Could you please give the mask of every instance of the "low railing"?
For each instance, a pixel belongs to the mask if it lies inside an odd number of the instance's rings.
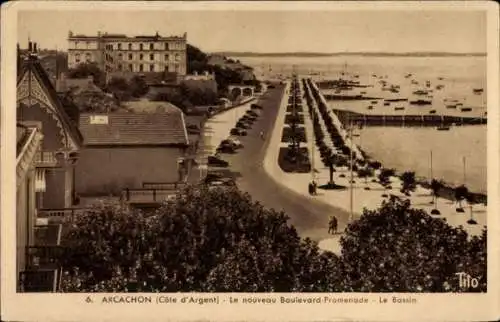
[[[59,259],[63,256],[64,248],[61,246],[26,246],[26,264],[29,269],[49,269],[60,268]]]
[[[60,242],[62,234],[62,224],[50,224],[48,225],[40,226],[36,226],[34,231],[35,239],[35,245],[40,246],[53,246],[60,245]]]
[[[41,151],[36,153],[35,158],[35,162],[36,166],[54,167],[58,164],[57,160],[55,156],[55,152]]]
[[[59,283],[59,269],[39,269],[33,270],[29,269],[20,272],[19,281],[20,279],[20,286],[21,292],[53,292],[57,291]]]
[[[81,208],[63,208],[59,209],[39,209],[37,212],[37,218],[47,218],[50,223],[58,223],[73,222],[76,215],[83,212],[85,210]]]
[[[152,189],[171,190],[176,190],[184,188],[187,184],[184,182],[144,182],[142,188],[147,189]]]
[[[171,199],[176,196],[177,190],[173,189],[150,189],[145,188],[141,189],[125,189],[123,192],[123,200],[127,202],[132,204],[136,203],[137,204],[141,204],[160,203],[167,200]]]

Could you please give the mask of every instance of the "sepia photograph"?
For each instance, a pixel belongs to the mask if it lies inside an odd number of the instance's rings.
[[[498,126],[498,97],[488,92],[498,90],[498,70],[489,65],[492,58],[498,62],[498,51],[489,53],[489,5],[479,8],[414,7],[378,10],[372,5],[348,10],[284,7],[221,6],[191,5],[189,11],[173,4],[167,9],[107,7],[96,1],[91,9],[66,4],[18,9],[9,45],[2,44],[2,57],[7,50],[15,60],[2,60],[2,70],[12,70],[8,93],[15,97],[15,107],[2,102],[2,137],[2,146],[15,135],[15,161],[2,152],[2,187],[16,192],[6,228],[6,209],[2,204],[2,233],[9,230],[9,259],[5,259],[6,240],[2,234],[2,271],[9,264],[8,281],[15,281],[15,294],[115,293],[108,297],[87,297],[87,303],[149,303],[152,293],[185,293],[202,293],[193,303],[220,304],[216,293],[247,294],[242,303],[322,304],[363,303],[363,293],[397,294],[383,299],[393,304],[418,304],[413,294],[498,294],[491,280],[488,244],[491,206],[497,203],[498,173],[489,149],[498,154],[497,142],[490,141],[491,122]],[[8,162],[15,164],[15,178],[7,188],[4,174]],[[289,294],[265,300],[250,294]]]

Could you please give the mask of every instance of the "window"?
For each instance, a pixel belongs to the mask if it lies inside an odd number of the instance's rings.
[[[154,50],[154,45],[152,42],[149,47],[151,49],[149,50]]]
[[[118,50],[121,50],[122,48],[122,44],[120,43],[116,46],[118,46]]]
[[[165,50],[169,50],[169,44],[167,43],[165,43]]]
[[[85,58],[86,62],[90,62],[91,58],[91,57],[90,53],[86,53],[85,56]]]
[[[167,54],[165,54],[165,61],[168,61],[169,59],[169,55]]]
[[[153,72],[154,70],[154,66],[152,63],[150,66],[150,71]]]
[[[75,49],[79,48],[78,47],[78,41],[75,41]]]
[[[175,55],[175,60],[178,61],[180,61],[180,55],[178,54]]]
[[[128,69],[129,67],[129,71],[133,71],[133,65],[131,64],[130,63]]]
[[[128,59],[130,60],[134,59],[133,58],[132,54],[128,54]]]
[[[140,60],[143,60],[143,54],[140,54]]]
[[[151,61],[154,60],[154,54],[150,54],[150,59]]]
[[[118,56],[119,60],[122,60],[123,58],[122,52],[121,54],[120,52]]]
[[[76,54],[75,56],[75,60],[77,63],[80,62],[80,54]]]
[[[139,67],[139,71],[142,72],[144,70],[143,65],[144,64],[140,64]]]
[[[143,51],[143,44],[141,44],[139,46],[141,51],[142,49]]]
[[[120,63],[118,66],[118,70],[121,71],[122,71],[122,66]]]
[[[128,50],[132,50],[132,45],[130,42],[128,45]]]
[[[90,43],[89,41],[86,41],[86,47],[88,50]]]

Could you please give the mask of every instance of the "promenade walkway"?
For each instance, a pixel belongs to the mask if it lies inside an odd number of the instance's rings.
[[[333,179],[336,184],[346,186],[346,190],[324,190],[318,189],[318,196],[309,196],[308,185],[311,180],[311,174],[284,173],[277,163],[279,146],[281,142],[281,133],[284,122],[288,100],[288,95],[284,95],[264,161],[264,169],[277,183],[305,197],[331,206],[332,212],[324,214],[325,224],[330,215],[335,215],[339,222],[339,231],[342,231],[349,222],[350,198],[349,180],[350,176],[347,168],[336,168]],[[418,186],[409,198],[399,192],[401,185],[400,179],[392,176],[391,181],[392,189],[387,191],[378,183],[372,182],[370,177],[367,183],[354,174],[353,195],[353,219],[359,218],[364,208],[372,210],[378,208],[384,199],[381,194],[387,193],[409,199],[413,207],[425,210],[429,213],[433,209],[431,191]],[[479,235],[486,224],[486,208],[485,204],[473,205],[473,215],[478,224],[470,225],[466,222],[470,217],[469,209],[464,201],[465,213],[457,213],[455,202],[438,197],[438,208],[442,214],[437,217],[445,219],[451,226],[461,226],[471,235]],[[307,106],[304,107],[305,124],[310,152],[314,154],[315,177],[319,185],[326,184],[329,179],[329,170],[323,166],[319,157],[319,152],[316,146],[312,150],[312,122],[307,111]],[[323,249],[340,253],[339,239],[340,235],[320,239],[319,246]],[[324,123],[320,122],[325,134],[327,133]],[[287,84],[286,93],[289,92],[290,84]],[[371,190],[364,190],[367,185]],[[344,136],[346,131],[340,131]],[[327,224],[323,228],[327,231]],[[325,232],[318,232],[321,236]],[[337,127],[341,124],[334,123]],[[327,144],[332,142],[325,140]]]

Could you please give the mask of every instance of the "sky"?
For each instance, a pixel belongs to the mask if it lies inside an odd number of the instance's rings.
[[[18,41],[24,49],[27,45],[28,37],[37,42],[41,48],[66,50],[68,31],[78,34],[95,35],[98,30],[110,33],[122,33],[133,36],[143,34],[180,35],[187,31],[188,42],[207,52],[224,51],[281,52],[360,52],[406,52],[427,51],[450,52],[486,52],[486,13],[479,11],[419,11],[415,10],[397,11],[364,10],[340,11],[246,11],[239,10],[213,11],[76,11],[38,11],[20,11],[18,17]]]

